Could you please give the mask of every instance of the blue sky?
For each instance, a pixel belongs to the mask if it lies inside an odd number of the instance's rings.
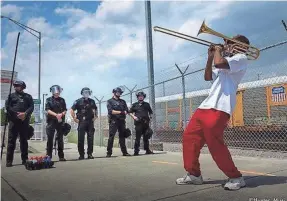
[[[148,85],[147,69],[144,1],[108,2],[70,2],[66,1],[58,2],[27,2],[1,1],[1,15],[5,15],[42,32],[42,82],[41,93],[49,93],[49,87],[54,84],[60,84],[64,90],[62,95],[70,108],[75,99],[79,98],[81,88],[87,86],[93,90],[94,95],[98,97],[105,96],[105,100],[111,97],[111,90],[118,85],[125,85],[131,89],[137,83],[137,89]],[[204,18],[209,27],[226,35],[231,36],[239,33],[247,36],[255,47],[262,47],[282,41],[287,39],[287,31],[282,27],[281,19],[287,21],[286,2],[236,2],[230,1],[208,2],[197,2],[193,1],[185,2],[167,1],[169,2],[158,1],[160,2],[151,2],[152,10],[152,26],[160,26],[195,36]],[[178,63],[181,68],[190,64],[189,72],[204,68],[207,49],[206,47],[153,31],[155,81],[157,82],[180,75],[173,64]],[[14,51],[16,42],[17,32],[21,32],[16,69],[19,73],[19,78],[24,80],[28,86],[27,92],[37,97],[38,52],[37,39],[5,19],[1,19],[1,69],[12,69]],[[244,81],[256,80],[260,72],[260,79],[287,74],[286,56],[287,44],[261,53],[260,59],[250,62],[250,67]],[[209,87],[210,83],[203,82],[203,71],[187,77],[186,88],[190,91]],[[166,95],[180,93],[180,79],[166,83]],[[201,38],[220,43],[222,39],[202,34]],[[156,86],[156,98],[162,95],[162,86]]]

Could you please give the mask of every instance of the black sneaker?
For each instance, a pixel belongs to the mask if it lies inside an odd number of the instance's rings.
[[[67,160],[63,157],[58,159],[60,160],[58,161],[65,161]]]
[[[128,153],[123,153],[123,156],[132,156]]]
[[[89,154],[87,158],[90,159],[94,159],[93,155],[91,154]]]
[[[13,167],[12,162],[6,162],[6,167],[12,167],[12,165]]]
[[[109,158],[110,158],[112,154],[107,154],[106,157]]]
[[[139,154],[140,153],[136,152],[135,151],[134,156],[138,156]]]
[[[26,165],[26,160],[22,160],[22,165]]]
[[[82,156],[81,154],[78,159],[81,160],[85,159],[84,158],[83,154]]]

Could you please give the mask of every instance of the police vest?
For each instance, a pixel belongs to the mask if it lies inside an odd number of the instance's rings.
[[[92,120],[94,118],[94,114],[93,110],[95,107],[95,102],[90,99],[86,100],[83,98],[82,98],[78,100],[76,110],[77,108],[77,119],[82,120]]]
[[[50,110],[56,113],[61,113],[65,111],[65,102],[63,98],[59,97],[57,101],[55,98],[51,97],[47,99],[48,105],[49,103],[51,108]],[[56,120],[57,118],[54,116],[47,114],[47,120],[51,120],[52,119]],[[64,122],[64,117],[62,119]]]
[[[13,121],[18,120],[16,121],[20,120],[17,118],[17,112],[24,112],[28,109],[30,104],[33,104],[30,99],[31,99],[28,94],[24,93],[23,94],[17,93],[12,93],[7,100],[9,104],[10,112],[8,110],[8,119]],[[30,118],[29,116],[27,119]]]

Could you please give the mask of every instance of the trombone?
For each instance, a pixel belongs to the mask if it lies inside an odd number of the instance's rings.
[[[198,32],[197,36],[202,33],[206,33],[220,37],[224,39],[225,40],[230,41],[234,43],[234,47],[233,52],[237,53],[247,54],[246,55],[249,60],[256,60],[259,56],[261,51],[257,48],[234,39],[228,37],[224,35],[213,30],[207,26],[206,25],[204,20]],[[164,33],[173,36],[190,41],[207,46],[214,45],[218,45],[209,41],[194,37],[178,32],[168,29],[157,26],[155,26],[153,31],[156,31]]]

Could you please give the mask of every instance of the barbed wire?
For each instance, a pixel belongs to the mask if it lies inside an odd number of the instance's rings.
[[[178,79],[182,77],[181,75],[174,77],[167,80],[161,81],[156,83],[152,85],[148,85],[148,86],[137,89],[136,91],[148,89],[148,88],[163,84],[164,83],[174,80]],[[286,40],[284,41],[283,41],[270,45],[264,47],[259,49],[260,51],[264,51],[278,46],[283,45],[287,43],[287,40]],[[196,70],[185,74],[184,77],[185,77],[192,74],[203,71],[204,69],[205,71],[205,68],[201,68],[201,69]],[[130,95],[130,93],[125,93],[127,94],[123,94],[122,97],[124,97],[128,95]],[[102,100],[102,103],[107,101],[108,100],[104,100],[103,102]]]

